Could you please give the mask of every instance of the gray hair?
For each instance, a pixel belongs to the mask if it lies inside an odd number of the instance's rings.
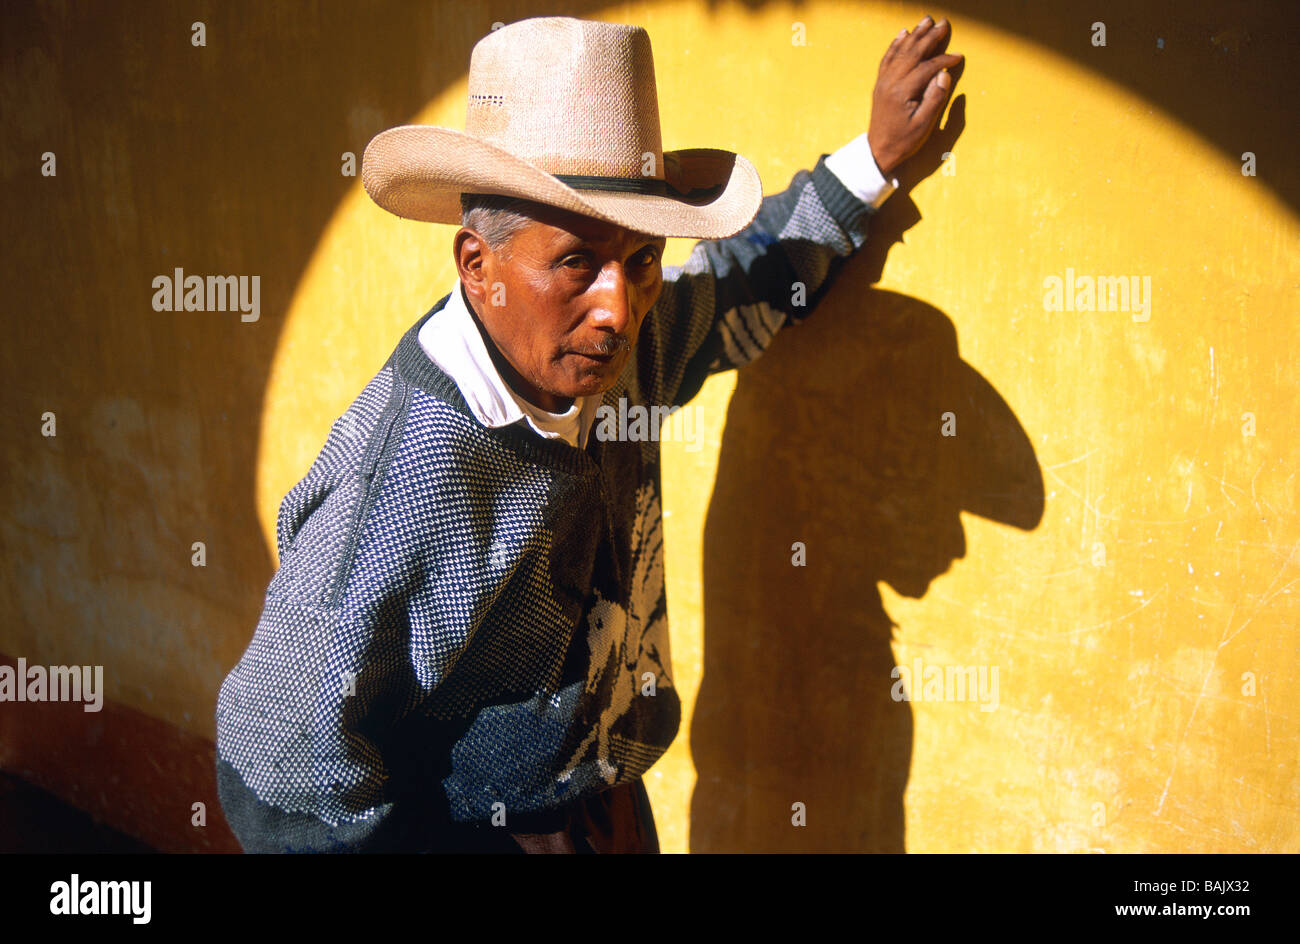
[[[536,206],[534,201],[503,195],[492,194],[462,193],[460,197],[462,212],[462,226],[478,233],[493,251],[501,251],[508,241],[527,224],[536,221],[533,211]],[[509,254],[507,250],[504,254],[508,259]]]

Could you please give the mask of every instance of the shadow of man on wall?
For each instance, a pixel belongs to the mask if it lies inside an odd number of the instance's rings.
[[[1007,402],[959,355],[955,327],[943,312],[915,298],[874,288],[890,248],[921,217],[906,191],[935,170],[964,123],[963,99],[955,99],[948,122],[912,164],[912,174],[872,220],[870,241],[846,263],[828,294],[805,322],[780,333],[764,357],[740,371],[730,404],[704,536],[704,670],[691,727],[691,745],[698,776],[691,808],[691,851],[905,851],[903,797],[910,765],[913,725],[909,702],[893,699],[892,619],[884,609],[877,582],[916,599],[967,550],[959,513],[962,509],[1029,531],[1038,525],[1044,504],[1042,476],[1030,441]]]

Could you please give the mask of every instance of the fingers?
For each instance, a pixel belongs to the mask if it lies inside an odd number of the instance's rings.
[[[925,44],[922,53],[923,57],[929,57],[945,51],[952,35],[951,24],[945,18],[937,22],[927,33],[924,40]]]
[[[924,28],[928,28],[930,21],[927,15],[912,33],[905,29],[900,30],[891,43],[882,59],[879,72],[883,73],[906,49],[910,52],[916,40],[917,33],[922,32]]]
[[[916,98],[924,88],[928,88],[934,77],[945,69],[954,69],[962,60],[962,56],[936,56],[932,59],[928,59],[911,71],[907,78],[909,98]]]
[[[908,47],[909,51],[915,49],[928,33],[933,29],[935,24],[932,18],[927,14],[910,33]]]
[[[909,35],[904,43],[902,51],[910,59],[917,61],[926,57],[941,43],[945,42],[950,36],[950,25],[946,19],[940,20],[937,24],[927,15]]]
[[[914,124],[926,129],[927,134],[936,121],[942,110],[945,101],[951,89],[952,81],[948,73],[938,72],[926,88],[919,105],[913,114],[911,119]]]
[[[934,56],[929,61],[935,63],[940,63],[942,68],[951,69],[960,64],[963,60],[963,55],[959,53],[953,53]]]
[[[926,60],[902,77],[894,79],[893,88],[900,99],[906,101],[919,101],[931,82],[935,81],[935,76],[945,69],[951,69],[962,61],[962,57],[945,55]]]
[[[890,44],[881,60],[879,72],[883,73],[893,59],[895,59],[904,41],[909,35],[907,29],[902,29]]]
[[[936,23],[927,15],[912,32],[902,31],[895,38],[883,57],[879,72],[883,74],[888,69],[906,75],[919,64],[944,53],[951,38],[951,25],[945,18]],[[918,85],[915,92],[919,94],[923,86]]]

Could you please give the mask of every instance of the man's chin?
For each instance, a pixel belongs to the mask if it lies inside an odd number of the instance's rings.
[[[600,395],[613,387],[617,383],[626,359],[617,357],[607,364],[593,362],[578,372],[571,385],[562,396],[568,397],[587,397]]]
[[[617,374],[613,377],[593,377],[587,382],[578,384],[568,396],[585,398],[602,395],[614,386],[617,380]]]

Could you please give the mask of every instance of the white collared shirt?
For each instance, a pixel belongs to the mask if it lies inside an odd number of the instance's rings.
[[[496,428],[523,420],[542,437],[562,439],[577,448],[585,448],[600,397],[575,398],[569,410],[561,414],[548,412],[521,397],[505,383],[490,356],[485,342],[470,312],[458,278],[444,310],[426,322],[417,335],[420,345],[437,366],[455,382],[473,415],[485,426]],[[865,132],[826,158],[827,168],[860,200],[877,210],[898,186],[898,180],[886,181],[876,164],[869,147]]]

